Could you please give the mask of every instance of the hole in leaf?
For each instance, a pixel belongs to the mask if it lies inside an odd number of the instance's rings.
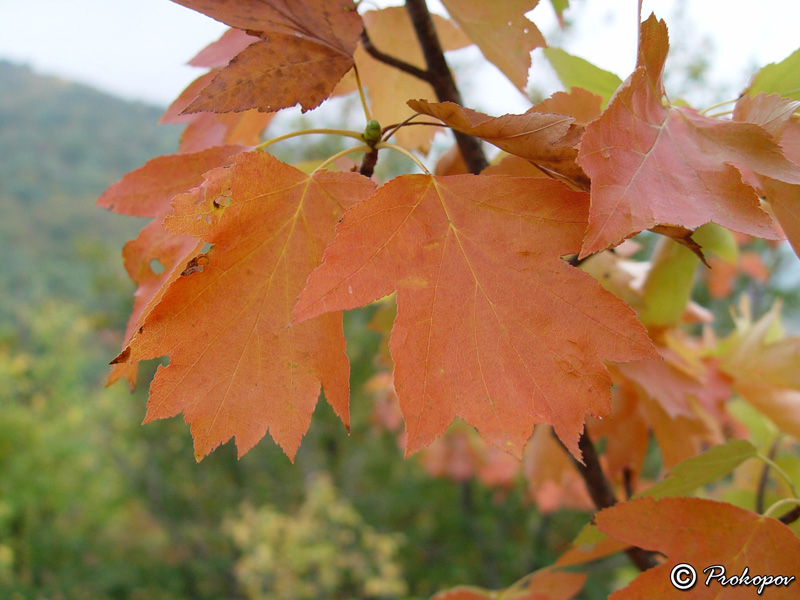
[[[213,247],[213,244],[209,243],[205,243],[201,251],[202,254],[208,254]]]
[[[231,194],[231,190],[226,190],[214,198],[212,202],[215,209],[227,206],[232,202]]]
[[[157,259],[155,258],[150,261],[149,266],[150,269],[154,274],[159,275],[163,273],[165,269],[164,265]]]

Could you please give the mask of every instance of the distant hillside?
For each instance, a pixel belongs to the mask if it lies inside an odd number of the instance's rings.
[[[142,225],[133,219],[111,214],[94,206],[95,199],[109,185],[153,156],[173,152],[177,146],[180,129],[155,125],[164,109],[119,99],[86,87],[56,78],[37,75],[28,68],[0,61],[0,187],[0,201],[4,214],[0,222],[0,287],[5,291],[0,296],[0,322],[26,303],[69,298],[87,306],[104,302],[100,288],[111,285],[118,288],[123,273],[119,254],[123,243]]]

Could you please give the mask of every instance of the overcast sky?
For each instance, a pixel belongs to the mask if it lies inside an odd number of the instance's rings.
[[[115,94],[162,105],[167,104],[200,72],[184,65],[196,52],[223,33],[225,26],[202,15],[166,0],[0,0],[0,58],[28,64],[41,73],[58,75],[86,83]],[[741,89],[754,65],[781,60],[799,46],[800,1],[794,0],[762,0],[758,3],[742,0],[645,0],[644,15],[654,11],[670,25],[673,39],[683,30],[674,25],[678,15],[687,15],[693,24],[690,30],[694,40],[711,39],[715,47],[709,76],[711,82],[732,81],[734,89]],[[635,62],[636,32],[636,0],[571,0],[578,25],[565,44],[566,49],[626,78]],[[553,12],[548,0],[544,1],[529,15],[546,34],[556,28]],[[514,110],[522,106],[518,98],[505,110]],[[503,91],[500,96],[507,101],[514,91]]]

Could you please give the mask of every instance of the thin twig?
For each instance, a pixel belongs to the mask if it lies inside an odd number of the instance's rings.
[[[795,506],[794,508],[788,511],[778,518],[778,520],[787,525],[791,524],[800,519],[800,506]]]
[[[366,177],[372,177],[378,158],[378,149],[373,146],[372,150],[364,155],[359,171],[360,174]]]
[[[428,72],[417,67],[400,59],[385,53],[377,49],[372,42],[365,28],[361,35],[362,45],[369,55],[377,60],[404,72],[420,79],[429,83],[431,78]]]

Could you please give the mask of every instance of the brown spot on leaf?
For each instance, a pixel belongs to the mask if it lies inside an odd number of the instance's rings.
[[[209,262],[208,256],[205,254],[201,254],[196,257],[190,260],[187,264],[186,268],[182,271],[181,276],[188,276],[194,273],[198,272],[202,272],[204,270],[204,266],[208,264]]]
[[[112,360],[109,364],[113,365],[126,362],[129,357],[131,352],[130,347],[126,347],[119,355]]]

